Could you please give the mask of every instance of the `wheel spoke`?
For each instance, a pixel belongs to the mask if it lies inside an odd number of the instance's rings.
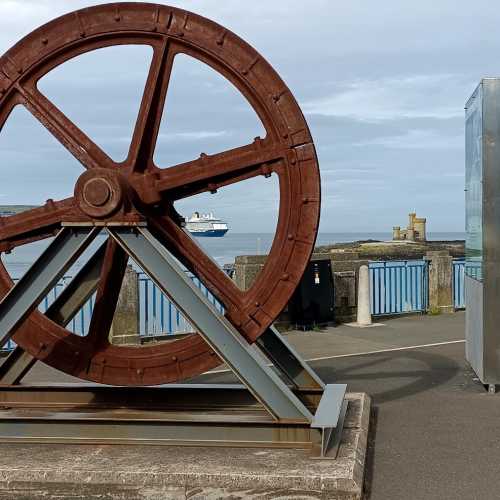
[[[69,198],[61,201],[55,201],[49,200],[44,206],[35,208],[30,210],[6,217],[0,217],[0,251],[9,251],[17,246],[49,237],[54,235],[60,227],[62,221],[72,212],[73,206],[73,198]]]
[[[49,100],[34,87],[17,85],[17,89],[21,96],[21,101],[24,105],[31,113],[86,169],[99,168],[113,168],[116,164],[104,152]]]
[[[230,316],[237,317],[242,308],[243,296],[242,292],[220,267],[197,245],[195,241],[168,216],[150,218],[151,228],[155,235],[178,260],[191,272],[198,277],[213,295],[222,302]]]
[[[287,154],[292,154],[290,150],[282,146],[267,146],[263,147],[256,143],[209,156],[203,154],[199,159],[164,169],[154,174],[136,180],[134,186],[142,200],[155,199],[150,195],[151,185],[157,193],[168,192],[168,200],[176,200],[204,192],[211,192],[228,185],[260,175],[268,176],[276,169],[277,165],[286,158]]]
[[[11,113],[16,105],[20,104],[21,100],[20,96],[16,92],[16,94],[5,102],[0,108],[0,132],[1,132],[6,121],[9,117]]]
[[[130,149],[129,162],[133,171],[141,172],[153,166],[153,156],[161,121],[173,63],[176,52],[175,47],[169,38],[165,38],[160,46],[155,47],[154,55],[146,85]]]
[[[88,333],[88,340],[97,349],[101,346],[108,343],[108,337],[111,327],[114,315],[128,261],[128,256],[122,248],[118,245],[114,239],[108,238],[107,246],[96,296],[96,298]]]

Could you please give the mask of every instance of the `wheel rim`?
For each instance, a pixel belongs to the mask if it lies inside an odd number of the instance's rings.
[[[0,58],[0,131],[15,105],[23,104],[88,170],[117,169],[140,200],[138,216],[144,218],[164,245],[192,272],[196,275],[224,306],[227,318],[249,342],[255,341],[270,325],[286,305],[301,277],[313,249],[319,220],[320,184],[316,153],[306,122],[292,94],[271,66],[251,47],[231,32],[209,20],[183,10],[160,5],[123,3],[102,5],[66,15],[34,31]],[[120,262],[121,250],[109,241],[94,313],[87,337],[79,337],[35,311],[14,334],[14,341],[36,358],[62,371],[86,380],[115,385],[146,385],[172,382],[192,377],[220,364],[219,360],[198,334],[152,347],[126,347],[109,344],[97,325],[111,324],[104,297],[119,289],[126,259],[113,268],[112,263]],[[128,157],[124,162],[116,163],[36,89],[36,82],[52,69],[85,52],[118,44],[144,44],[153,46],[154,54]],[[245,146],[170,167],[154,165],[153,156],[165,101],[168,108],[168,84],[175,55],[182,53],[207,64],[231,81],[247,99],[262,121],[267,133],[265,139],[257,139]],[[210,191],[253,177],[272,173],[279,175],[280,205],[276,235],[264,268],[249,291],[242,292],[178,225],[171,207],[175,201],[201,192]],[[62,221],[83,216],[75,197],[61,201],[49,201],[43,207],[3,219],[0,229],[0,251],[7,251],[19,245],[51,236],[58,231]],[[2,263],[0,267],[0,293],[4,294],[12,287],[12,280]],[[112,215],[119,220],[124,214]]]

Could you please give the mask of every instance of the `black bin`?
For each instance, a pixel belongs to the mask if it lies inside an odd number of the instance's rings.
[[[331,262],[328,258],[324,260],[315,260],[308,263],[306,270],[289,304],[288,308],[291,322],[299,328],[305,329],[311,329],[317,326],[325,326],[334,323],[334,289],[331,268]]]

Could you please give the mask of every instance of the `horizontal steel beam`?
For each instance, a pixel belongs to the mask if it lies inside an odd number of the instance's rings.
[[[313,456],[319,458],[336,458],[347,403],[335,428],[325,426],[335,415],[320,416],[320,424],[317,428],[301,420],[289,420],[277,421],[255,400],[244,386],[237,384],[176,384],[154,387],[138,388],[103,386],[88,384],[73,384],[51,385],[39,385],[2,387],[0,391],[0,407],[6,408],[0,412],[0,443],[14,442],[170,445],[222,446],[298,448],[310,449]],[[330,400],[328,386],[326,391],[315,389],[295,391],[312,412],[317,412],[319,407],[328,408],[337,403]]]
[[[114,444],[216,446],[302,448],[314,450],[321,444],[323,431],[312,428],[304,423],[289,423],[272,421],[268,415],[266,419],[249,419],[247,415],[209,415],[198,413],[182,412],[182,418],[174,419],[162,419],[150,411],[135,415],[125,414],[119,410],[103,413],[102,409],[95,412],[60,412],[49,414],[43,409],[37,412],[24,410],[4,410],[0,424],[0,443],[13,443]]]
[[[56,443],[175,445],[301,448],[310,449],[313,456],[319,458],[335,458],[342,430],[342,423],[347,406],[344,402],[340,419],[335,415],[326,414],[318,416],[320,425],[314,426],[303,420],[275,420],[262,405],[258,404],[243,385],[182,384],[145,388],[137,388],[67,384],[58,386],[41,385],[5,387],[0,390],[0,406],[6,408],[0,412],[0,443],[21,442]],[[337,404],[338,389],[312,390],[296,391],[303,400],[308,400],[311,411],[318,414],[319,408],[328,409]],[[337,426],[333,428],[327,425],[335,419]]]
[[[64,384],[54,385],[44,384],[40,385],[24,385],[0,387],[0,407],[25,407],[32,408],[36,407],[55,408],[127,408],[157,410],[176,410],[187,409],[211,410],[225,408],[249,408],[265,411],[262,406],[251,394],[245,386],[238,384],[171,384],[162,386],[142,387],[121,387],[87,384]],[[314,414],[320,401],[323,391],[318,389],[295,390],[294,392]]]

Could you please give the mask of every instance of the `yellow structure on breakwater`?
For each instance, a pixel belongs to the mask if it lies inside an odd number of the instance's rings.
[[[393,241],[426,241],[426,218],[420,218],[416,216],[416,213],[409,213],[409,223],[407,228],[402,230],[400,226],[393,226]]]

